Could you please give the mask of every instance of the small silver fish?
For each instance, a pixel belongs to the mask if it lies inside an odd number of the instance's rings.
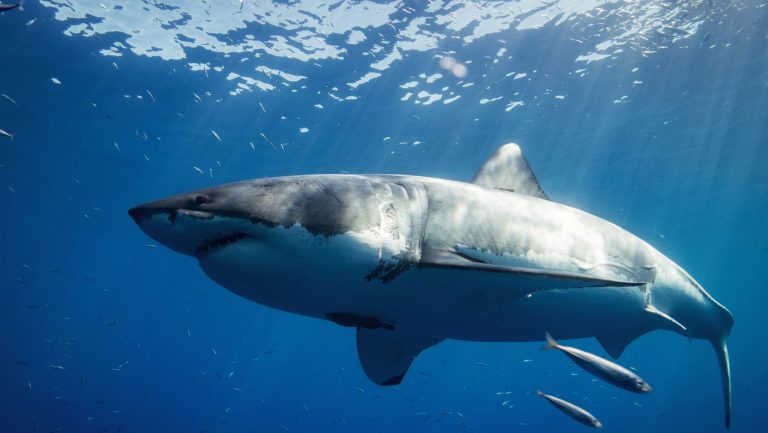
[[[588,352],[572,347],[560,345],[546,332],[547,345],[542,349],[557,349],[562,351],[572,360],[578,365],[585,370],[615,386],[637,393],[647,393],[652,391],[652,387],[647,382],[630,370],[610,361]]]
[[[18,8],[20,5],[20,3],[16,3],[14,4],[0,4],[0,12],[4,12],[9,11],[13,9]]]
[[[1,97],[6,100],[15,105],[19,105],[18,104],[14,99],[9,96],[5,94],[0,94],[0,98]]]
[[[0,136],[4,136],[9,138],[13,141],[15,134],[16,133],[10,133],[2,129],[0,129]]]
[[[590,413],[582,408],[574,404],[564,400],[544,393],[540,391],[537,391],[537,395],[541,396],[550,402],[554,406],[561,411],[572,418],[590,427],[597,428],[601,428],[602,426],[601,422],[594,416]]]
[[[220,142],[222,142],[221,138],[220,137],[215,130],[211,130],[212,135]]]

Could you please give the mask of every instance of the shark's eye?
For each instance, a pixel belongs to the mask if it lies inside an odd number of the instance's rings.
[[[195,198],[195,204],[199,205],[203,204],[207,202],[207,198],[206,197],[201,195],[197,195]]]

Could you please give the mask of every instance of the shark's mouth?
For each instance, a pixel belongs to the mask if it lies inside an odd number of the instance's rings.
[[[196,257],[201,260],[216,251],[249,237],[249,236],[243,233],[235,233],[219,237],[206,241],[196,249]]]

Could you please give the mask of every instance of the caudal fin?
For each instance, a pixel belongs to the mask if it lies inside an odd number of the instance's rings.
[[[545,334],[546,343],[540,350],[544,351],[545,350],[555,349],[559,348],[559,346],[555,339],[547,332]]]
[[[725,424],[726,428],[730,428],[732,418],[731,379],[728,349],[724,338],[721,340],[712,340],[711,343],[718,359],[720,369],[723,395],[725,408]]]

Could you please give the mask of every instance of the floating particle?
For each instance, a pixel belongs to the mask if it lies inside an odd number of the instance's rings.
[[[439,63],[440,67],[446,70],[452,74],[457,78],[462,79],[466,77],[468,70],[465,64],[458,61],[452,57],[448,56],[445,56],[441,58]]]
[[[9,96],[5,94],[0,94],[0,98],[1,97],[6,100],[15,105],[19,105],[18,104],[14,99]]]
[[[6,131],[2,129],[0,129],[0,136],[4,136],[10,138],[13,142],[14,136],[15,138],[15,133],[11,133]]]

